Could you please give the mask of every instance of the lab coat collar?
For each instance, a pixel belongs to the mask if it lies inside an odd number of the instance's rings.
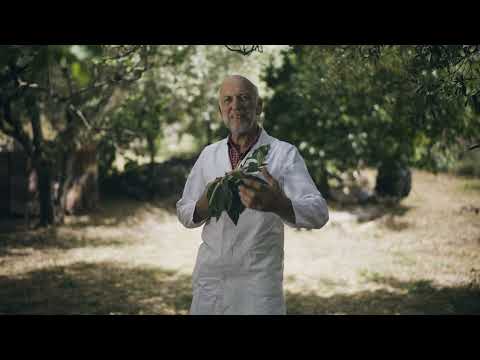
[[[247,157],[259,147],[263,145],[271,144],[273,142],[273,138],[268,134],[264,128],[259,125],[261,129],[261,133],[259,138],[255,145],[252,147],[241,162],[242,164],[246,159]],[[225,163],[228,164],[227,168],[231,170],[231,166],[228,153],[228,136],[222,140],[222,152],[224,153],[225,157]]]

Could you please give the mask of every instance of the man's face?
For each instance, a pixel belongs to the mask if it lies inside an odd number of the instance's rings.
[[[252,85],[242,78],[228,78],[222,85],[220,92],[219,105],[222,118],[226,126],[233,135],[239,135],[248,132],[256,123],[256,117],[261,113],[261,107]]]

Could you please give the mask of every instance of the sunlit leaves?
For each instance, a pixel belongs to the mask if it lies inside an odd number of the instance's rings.
[[[276,93],[266,105],[266,117],[273,120],[271,130],[274,135],[288,139],[297,144],[305,143],[300,148],[308,164],[312,167],[328,163],[328,173],[334,173],[342,169],[354,168],[365,162],[375,167],[379,162],[402,158],[411,163],[419,163],[422,157],[432,157],[435,148],[437,160],[446,145],[454,146],[458,137],[472,138],[477,134],[469,107],[476,107],[480,78],[475,72],[479,70],[479,60],[473,61],[477,48],[461,46],[387,46],[363,45],[359,46],[296,46],[295,51],[285,54],[284,66],[276,71],[270,70],[265,76]],[[428,143],[415,141],[418,132],[430,139]],[[467,78],[467,73],[475,75],[472,80]],[[441,142],[444,146],[433,146]],[[360,134],[368,134],[367,139]]]
[[[71,66],[71,70],[72,78],[76,81],[77,81],[79,85],[83,87],[87,85],[90,79],[90,76],[85,66],[78,62],[74,62]]]

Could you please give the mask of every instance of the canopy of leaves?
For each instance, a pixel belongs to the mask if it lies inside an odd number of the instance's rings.
[[[299,147],[316,179],[337,174],[364,164],[375,166],[391,161],[437,169],[453,160],[452,152],[462,139],[471,139],[478,135],[479,121],[469,103],[446,85],[443,89],[436,87],[439,83],[446,84],[445,76],[453,70],[439,61],[445,67],[437,68],[422,55],[422,48],[403,46],[294,46],[291,50],[285,51],[283,66],[279,69],[267,68],[265,80],[275,93],[266,106],[266,125],[275,136],[288,139]],[[478,61],[472,67],[478,66]],[[452,59],[452,66],[456,66]]]
[[[62,147],[69,147],[92,141],[101,134],[100,130],[105,126],[105,114],[121,100],[120,91],[133,82],[139,79],[148,66],[147,59],[150,49],[146,46],[77,46],[61,46],[46,45],[42,46],[0,46],[0,84],[2,88],[0,102],[3,107],[8,106],[11,116],[4,117],[0,122],[1,130],[20,141],[28,151],[30,147],[39,146],[32,143],[35,133],[28,137],[28,125],[31,121],[33,108],[40,113],[42,122],[39,126],[47,140],[51,140],[62,152]]]

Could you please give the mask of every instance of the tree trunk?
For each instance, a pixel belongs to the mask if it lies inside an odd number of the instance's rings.
[[[331,197],[331,191],[330,186],[328,180],[328,172],[325,166],[322,164],[320,167],[320,174],[318,186],[320,191],[322,195],[325,199],[330,199]]]
[[[97,206],[98,202],[98,172],[96,154],[94,147],[88,146],[78,150],[71,150],[65,153],[62,162],[61,174],[59,182],[59,194],[57,197],[58,209],[62,211],[66,214],[79,214],[94,210]]]
[[[73,168],[74,162],[74,152],[70,149],[64,153],[61,160],[61,172],[58,185],[58,192],[55,198],[55,206],[56,222],[63,223],[66,211],[67,201],[67,197],[69,189],[71,188],[74,176]]]
[[[150,157],[149,169],[148,182],[148,189],[150,197],[151,198],[153,198],[155,193],[154,185],[155,179],[155,158],[157,150],[156,147],[154,138],[148,137],[147,140],[148,146],[148,150]]]
[[[38,101],[33,95],[24,97],[25,105],[30,116],[30,122],[33,136],[32,141],[34,146],[32,151],[28,153],[32,159],[33,165],[37,173],[40,211],[40,219],[39,226],[43,227],[55,224],[54,207],[52,192],[53,170],[51,159],[47,159],[46,156],[45,149],[46,145],[41,124],[40,115],[40,111]]]
[[[40,219],[39,226],[43,227],[55,224],[55,213],[54,209],[52,185],[52,168],[48,161],[41,159],[39,161],[35,161],[36,164],[35,168],[38,175],[38,185],[40,208]]]
[[[388,196],[400,199],[408,196],[411,190],[412,180],[411,171],[408,166],[398,161],[392,160],[388,161],[384,161],[379,167],[376,179],[375,192],[381,196]]]
[[[212,142],[212,131],[210,125],[210,121],[206,121],[206,129],[207,141],[207,145],[211,144]]]

